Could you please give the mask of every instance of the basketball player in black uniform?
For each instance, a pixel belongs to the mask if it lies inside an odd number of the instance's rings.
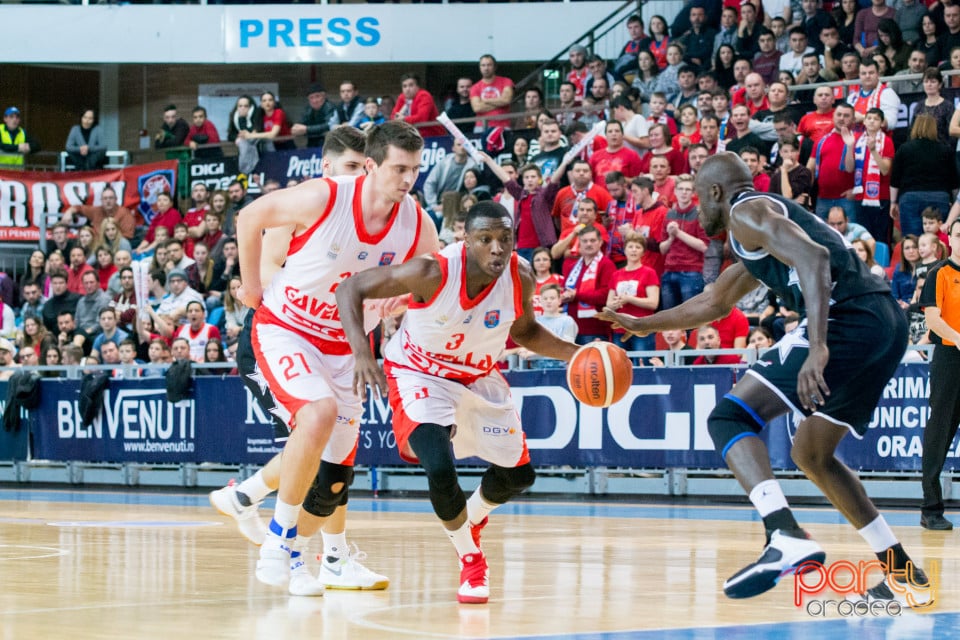
[[[598,316],[640,336],[659,330],[693,328],[726,315],[739,299],[763,282],[803,317],[802,323],[763,356],[716,406],[707,423],[716,448],[741,483],[764,521],[767,544],[760,558],[726,580],[723,591],[731,598],[753,597],[766,591],[806,561],[825,561],[825,551],[799,527],[771,470],[767,449],[757,434],[773,418],[794,410],[805,417],[796,430],[791,455],[797,465],[866,540],[885,567],[885,579],[862,595],[867,600],[898,600],[913,606],[929,604],[934,592],[922,571],[912,563],[883,517],[873,505],[856,475],[834,456],[836,447],[848,432],[861,439],[884,388],[905,353],[908,323],[885,282],[870,273],[841,235],[816,216],[784,197],[755,191],[750,170],[735,154],[721,153],[706,160],[696,178],[696,189],[700,202],[699,220],[709,236],[728,229],[731,246],[740,260],[721,274],[713,288],[677,307],[645,318],[632,318],[606,309]]]

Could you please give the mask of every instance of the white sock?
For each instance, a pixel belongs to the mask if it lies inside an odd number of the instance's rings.
[[[323,555],[340,558],[348,554],[348,550],[345,532],[334,534],[332,533],[322,532],[323,544]]]
[[[858,532],[870,546],[874,553],[880,553],[893,546],[899,542],[882,515],[878,515],[876,519],[863,528],[858,530]]]
[[[501,505],[486,501],[482,496],[480,487],[479,486],[467,501],[467,507],[468,521],[475,525],[480,523],[494,509]]]
[[[310,543],[312,539],[312,536],[308,536],[298,535],[292,547],[293,552],[300,553],[306,553],[308,549]]]
[[[459,529],[453,531],[445,529],[446,534],[454,545],[460,557],[465,555],[480,552],[479,548],[475,545],[470,531],[469,522],[465,522]]]
[[[300,514],[301,504],[294,505],[288,504],[277,498],[273,520],[283,531],[282,537],[289,537],[289,532],[295,528]]]
[[[788,504],[779,484],[775,479],[770,479],[757,484],[751,491],[749,497],[751,501],[761,517],[765,517],[774,512],[784,508],[788,508]]]
[[[237,490],[250,498],[251,502],[255,504],[263,500],[268,495],[274,490],[267,486],[263,478],[262,470],[258,470],[255,474],[238,485]]]

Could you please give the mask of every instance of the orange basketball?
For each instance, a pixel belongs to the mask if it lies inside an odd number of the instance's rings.
[[[608,407],[623,398],[631,386],[633,377],[633,365],[623,349],[607,342],[594,342],[583,346],[575,353],[567,367],[567,383],[574,396],[582,403],[594,407]]]

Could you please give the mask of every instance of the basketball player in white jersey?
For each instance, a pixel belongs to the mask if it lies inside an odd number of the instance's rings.
[[[508,334],[519,344],[546,357],[569,361],[578,347],[555,336],[536,322],[532,304],[535,282],[531,267],[514,253],[513,218],[502,205],[488,201],[473,206],[467,214],[465,242],[450,245],[434,256],[418,258],[404,264],[365,271],[346,280],[336,291],[342,323],[356,358],[354,388],[364,399],[366,385],[388,393],[394,418],[393,427],[401,457],[422,465],[428,477],[431,503],[459,554],[461,570],[458,602],[486,604],[489,594],[487,562],[480,548],[480,532],[492,510],[532,485],[535,478],[521,424],[506,381],[496,367]],[[378,366],[366,342],[363,320],[363,300],[396,296],[413,293],[401,326],[384,350],[386,377]],[[477,456],[491,463],[475,493],[467,500],[459,484],[453,458]]]
[[[358,553],[351,553],[345,535],[348,489],[352,480],[355,449],[344,459],[322,460],[317,478],[308,493],[298,524],[298,536],[292,552],[289,590],[296,595],[322,595],[323,588],[373,590],[387,588],[389,580],[363,566],[357,559]],[[259,513],[260,502],[279,487],[282,454],[277,454],[258,472],[238,485],[231,484],[210,493],[211,504],[220,512],[235,519],[241,533],[254,544],[261,545],[268,530]],[[322,175],[328,177],[364,175],[365,135],[354,127],[338,127],[325,136],[321,166]],[[289,433],[288,421],[280,417],[285,411],[276,403],[257,367],[252,344],[251,323],[248,319],[239,337],[237,363],[241,379],[256,400],[275,419],[276,442],[285,443]],[[265,288],[284,264],[295,226],[271,228],[264,233],[260,270],[262,283]],[[323,550],[319,581],[314,579],[305,561],[310,540],[322,526]],[[355,438],[359,438],[359,423],[354,423]]]
[[[258,366],[292,429],[281,459],[279,492],[274,515],[262,544],[256,574],[259,581],[278,586],[288,586],[299,512],[323,457],[331,462],[352,461],[362,407],[352,388],[354,360],[340,323],[334,292],[341,281],[356,272],[379,265],[400,262],[435,249],[438,243],[434,225],[409,194],[419,171],[423,139],[412,126],[396,120],[371,130],[366,141],[365,176],[315,179],[288,190],[277,191],[247,206],[238,220],[238,240],[244,284],[239,293],[244,303],[256,309],[251,336]],[[285,263],[264,291],[260,271],[264,230],[277,227],[294,228]],[[375,313],[366,314],[365,330],[372,330],[380,319]]]

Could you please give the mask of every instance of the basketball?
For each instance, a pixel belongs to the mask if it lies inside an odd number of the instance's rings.
[[[607,342],[598,341],[582,346],[574,355],[567,367],[567,383],[574,396],[582,403],[594,407],[608,407],[623,398],[631,386],[633,377],[633,365],[623,349]]]

